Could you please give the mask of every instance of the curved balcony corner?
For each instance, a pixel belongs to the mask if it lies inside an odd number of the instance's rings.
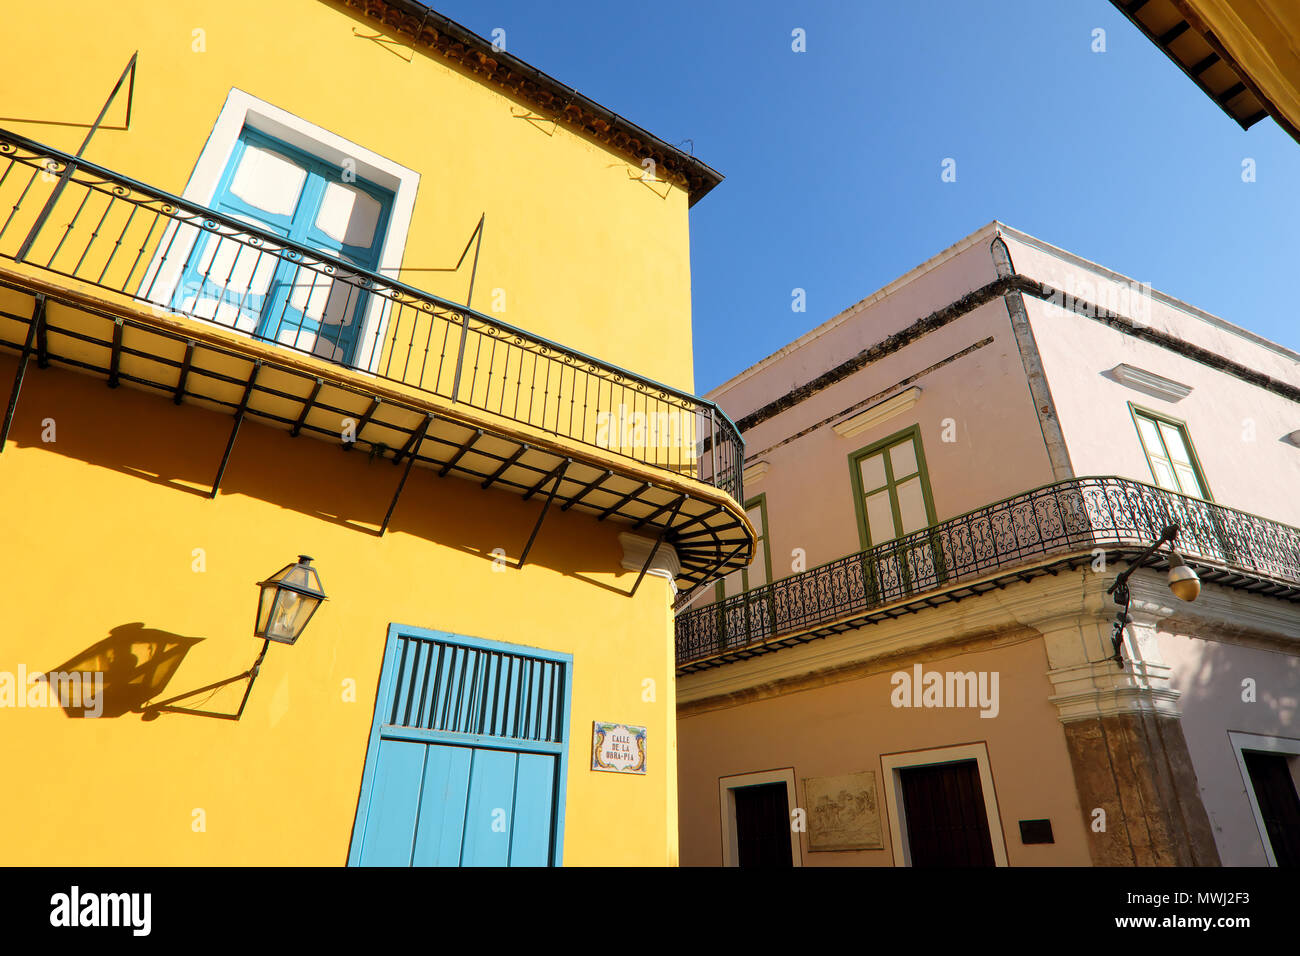
[[[1300,529],[1136,481],[1115,477],[1085,477],[1050,484],[939,523],[927,529],[679,615],[676,620],[677,664],[680,671],[694,670],[852,628],[876,610],[914,600],[936,603],[936,596],[989,576],[1080,555],[1090,559],[1093,549],[1143,548],[1169,524],[1181,525],[1176,548],[1208,580],[1247,586],[1249,590],[1300,600]]]

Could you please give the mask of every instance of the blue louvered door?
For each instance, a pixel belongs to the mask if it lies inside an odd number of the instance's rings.
[[[349,859],[350,866],[557,866],[561,861],[571,656],[553,652],[410,628],[393,628],[387,644]]]

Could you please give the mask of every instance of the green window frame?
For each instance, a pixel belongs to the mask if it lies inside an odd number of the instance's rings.
[[[773,582],[768,514],[766,506],[766,494],[762,493],[747,500],[744,506],[747,514],[758,507],[761,520],[759,534],[756,541],[756,550],[761,547],[763,559],[763,566],[766,576],[765,585]],[[759,584],[751,584],[749,578],[749,565],[738,572],[741,575],[741,592],[748,592],[752,587],[763,586]],[[726,597],[725,582],[737,572],[719,580],[716,587],[716,598],[720,601]]]
[[[895,533],[880,540],[891,540],[922,529],[918,528],[905,529],[897,488],[917,477],[919,481],[927,527],[937,524],[937,520],[920,431],[920,425],[916,424],[853,452],[848,457],[861,546],[864,551],[880,541],[873,541],[868,514],[867,497],[888,490],[890,510]],[[861,463],[876,456],[881,456],[883,483],[865,489]],[[891,449],[910,443],[915,461],[915,470],[901,461],[896,462]],[[907,469],[900,474],[895,474],[896,463]]]
[[[861,547],[863,553],[877,546],[935,526],[937,519],[919,424],[913,424],[848,455]],[[890,582],[900,586],[904,594],[945,582],[947,575],[942,546],[937,534],[931,533],[928,560],[924,562],[934,574],[930,585],[924,581],[931,576],[923,571],[920,580],[916,579],[910,564],[916,554],[915,549],[863,558],[864,583],[869,597],[878,600],[896,592]],[[898,489],[914,481],[919,489],[925,524],[918,527],[907,527]],[[871,525],[872,506],[867,497],[879,498],[880,492],[886,492],[891,535],[887,538],[878,533],[873,537]],[[863,463],[878,456],[880,464],[872,486],[868,488],[863,473]],[[894,449],[909,448],[910,454],[894,455]]]
[[[1129,406],[1137,433],[1149,467],[1154,484],[1166,490],[1213,502],[1209,486],[1194,447],[1186,423],[1155,411],[1137,406],[1130,402]]]

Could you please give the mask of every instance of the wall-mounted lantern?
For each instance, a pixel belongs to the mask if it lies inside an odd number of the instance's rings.
[[[253,664],[247,671],[163,701],[145,704],[140,708],[145,720],[155,720],[161,712],[169,712],[236,720],[241,718],[271,641],[293,645],[301,635],[307,624],[326,597],[318,574],[308,556],[300,555],[298,561],[285,567],[258,585],[260,589],[254,635],[263,640],[261,650]],[[220,713],[179,706],[177,702],[205,693],[210,695],[213,691],[242,680],[247,681],[242,699],[237,711],[233,713]]]
[[[287,566],[259,584],[260,591],[255,628],[255,637],[292,645],[300,637],[308,622],[326,597],[317,570],[311,566],[312,557],[300,555],[297,562]]]
[[[1189,602],[1196,600],[1200,593],[1201,583],[1194,570],[1188,566],[1172,545],[1181,528],[1177,523],[1164,527],[1158,538],[1131,562],[1130,566],[1119,574],[1107,593],[1112,594],[1115,601],[1121,608],[1113,625],[1112,641],[1114,649],[1114,659],[1121,670],[1124,666],[1122,647],[1124,627],[1132,621],[1128,613],[1130,594],[1127,583],[1129,577],[1149,557],[1166,544],[1170,545],[1168,585],[1173,594],[1181,600]]]

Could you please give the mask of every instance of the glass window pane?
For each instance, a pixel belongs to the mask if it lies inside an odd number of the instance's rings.
[[[888,490],[882,490],[866,497],[866,511],[870,541],[873,546],[894,539],[898,533],[895,529],[890,496]]]
[[[367,247],[372,245],[382,207],[373,197],[359,189],[330,181],[326,187],[316,219],[316,226],[333,238],[347,245]]]
[[[918,469],[913,441],[910,439],[889,449],[892,472],[895,481],[917,473]]]
[[[251,145],[247,145],[230,185],[230,192],[257,208],[273,214],[290,215],[295,211],[307,171],[283,155]]]
[[[1165,423],[1161,422],[1159,426],[1169,455],[1176,464],[1190,464],[1190,456],[1186,447],[1181,429],[1175,427]]]
[[[901,533],[906,534],[925,528],[928,522],[920,478],[914,477],[898,485],[897,494],[902,525]]]
[[[1152,458],[1151,462],[1157,483],[1160,487],[1176,492],[1180,490],[1174,474],[1167,461],[1163,459]]]
[[[883,453],[879,453],[862,459],[859,466],[861,475],[863,492],[868,493],[882,487],[886,484],[886,476],[884,464]]]
[[[1162,455],[1160,438],[1154,422],[1147,418],[1140,415],[1137,418],[1138,427],[1147,452],[1151,455]]]
[[[1190,466],[1175,464],[1175,470],[1181,490],[1184,494],[1200,497],[1205,497],[1204,491],[1193,470]]]

